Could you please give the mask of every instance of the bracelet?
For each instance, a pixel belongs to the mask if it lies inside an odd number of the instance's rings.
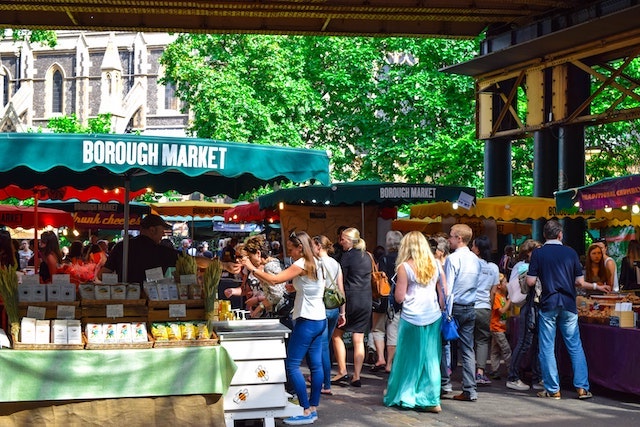
[[[593,284],[593,290],[597,290],[597,284],[595,281]]]
[[[344,316],[347,314],[343,313],[340,313],[339,316]]]
[[[265,307],[263,303],[261,301],[258,306],[264,311],[265,309]]]

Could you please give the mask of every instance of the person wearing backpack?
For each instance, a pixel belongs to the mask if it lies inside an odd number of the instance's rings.
[[[510,389],[521,391],[529,390],[530,386],[521,380],[522,372],[522,363],[528,358],[531,363],[533,389],[542,390],[541,377],[538,356],[538,343],[536,323],[538,304],[534,301],[535,295],[535,288],[531,287],[520,309],[518,328],[518,341],[512,352],[506,385]],[[525,277],[528,270],[529,262],[533,250],[541,246],[540,242],[532,239],[528,239],[520,245],[518,258],[519,260],[514,266],[511,274],[510,283],[516,283],[518,287],[509,286],[509,297],[512,302],[519,300],[512,297],[514,292],[520,292],[519,277]]]

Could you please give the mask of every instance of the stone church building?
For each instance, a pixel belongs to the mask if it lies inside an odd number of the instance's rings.
[[[180,101],[175,97],[172,85],[165,86],[159,83],[163,70],[159,60],[165,48],[175,38],[167,33],[59,31],[57,47],[52,48],[38,44],[13,41],[10,36],[0,40],[0,132],[23,132],[40,129],[46,132],[48,121],[54,117],[75,115],[84,126],[90,118],[109,112],[112,116],[112,131],[116,133],[138,132],[145,134],[172,136],[184,136],[189,120],[188,114],[180,112]]]

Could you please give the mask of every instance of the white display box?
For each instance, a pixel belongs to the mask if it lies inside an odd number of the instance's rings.
[[[21,343],[30,344],[36,344],[36,319],[33,318],[23,317],[21,322],[21,326],[20,333],[21,334],[20,341]]]
[[[111,286],[109,285],[95,285],[94,291],[95,293],[95,299],[98,300],[107,300],[111,299]]]
[[[88,343],[102,344],[104,341],[103,324],[87,323],[85,331]]]
[[[32,298],[31,293],[34,285],[24,284],[19,284],[18,289],[18,298],[19,302],[31,302]]]
[[[61,284],[60,287],[60,301],[67,302],[72,302],[76,300],[76,288],[75,284],[71,283],[67,283],[69,284]]]
[[[91,300],[95,299],[95,285],[91,283],[84,283],[79,285],[79,289],[80,295],[82,299]]]
[[[47,301],[55,302],[60,301],[60,296],[61,288],[60,284],[57,284],[51,283],[46,285],[47,295]]]
[[[46,285],[37,284],[35,285],[31,285],[33,286],[31,292],[31,302],[46,302],[47,294]]]
[[[117,335],[118,343],[132,343],[132,337],[133,333],[131,323],[117,323]]]
[[[111,285],[111,299],[115,299],[122,300],[126,299],[127,292],[127,288],[126,284],[114,284],[116,285]]]
[[[126,299],[131,300],[135,300],[140,299],[140,295],[141,293],[139,284],[134,283],[132,284],[127,284],[126,287]]]
[[[67,322],[67,338],[68,344],[83,344],[82,337],[82,329],[80,320],[73,319],[69,319]]]
[[[68,344],[68,325],[67,320],[63,319],[56,319],[52,321],[51,333],[52,337],[51,342],[55,344]]]
[[[35,326],[36,330],[35,341],[36,344],[46,344],[50,343],[51,330],[50,321],[48,320],[36,320],[36,324]]]

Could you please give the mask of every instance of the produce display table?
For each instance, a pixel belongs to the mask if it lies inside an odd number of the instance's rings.
[[[40,402],[40,406],[48,404],[47,413],[52,413],[59,403],[66,403],[71,400],[92,400],[85,403],[76,403],[75,406],[92,404],[88,413],[98,415],[103,412],[117,418],[118,412],[112,409],[122,407],[126,400],[128,414],[119,414],[130,418],[144,413],[147,418],[162,413],[175,416],[180,407],[192,408],[179,419],[182,425],[210,425],[203,417],[203,410],[220,413],[216,424],[224,423],[222,408],[223,399],[213,395],[223,395],[227,392],[237,367],[225,349],[220,346],[203,346],[122,350],[0,350],[0,376],[2,383],[0,390],[0,414],[13,414],[21,405],[13,402]],[[74,415],[73,411],[64,408],[62,420],[45,425],[68,424]],[[174,405],[181,395],[186,397],[174,408],[165,405]],[[169,398],[147,399],[159,396],[173,396]],[[132,397],[145,399],[123,399]],[[211,403],[218,409],[213,411]],[[1,421],[2,425],[12,425]],[[112,419],[117,424],[118,419]]]
[[[612,390],[640,395],[640,365],[637,360],[640,353],[640,330],[633,328],[621,328],[580,322],[579,327],[588,367],[590,382]],[[562,343],[558,358],[559,370],[562,377],[572,378],[572,372],[570,359]]]
[[[88,399],[199,394],[225,394],[236,370],[236,365],[223,347],[217,346],[167,348],[100,350],[0,350],[0,376],[2,383],[0,390],[0,402],[46,400]]]
[[[630,328],[623,328],[587,323],[579,321],[580,333],[589,373],[590,383],[612,390],[640,395],[640,365],[637,361],[640,350],[640,329]],[[556,346],[559,374],[562,381],[572,384],[572,369],[570,359],[563,342],[558,331]],[[510,342],[513,351],[518,337],[518,317],[511,317],[508,321],[508,328],[510,335]]]

